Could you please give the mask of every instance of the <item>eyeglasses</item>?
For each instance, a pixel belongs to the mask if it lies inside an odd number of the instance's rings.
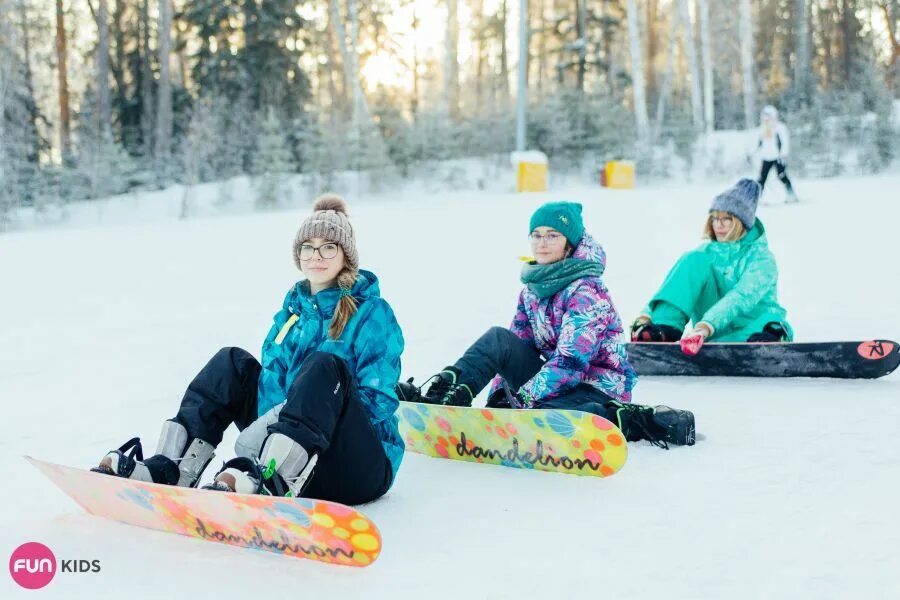
[[[538,246],[542,241],[546,241],[548,244],[553,245],[557,243],[565,237],[561,234],[553,232],[545,234],[540,234],[536,232],[531,232],[528,237],[531,243]]]
[[[733,222],[733,217],[729,215],[720,217],[714,216],[710,216],[710,220],[712,224],[718,223],[726,226],[730,226]]]
[[[338,253],[339,244],[331,243],[327,243],[317,247],[306,244],[300,245],[299,256],[300,260],[305,261],[311,260],[317,251],[319,255],[323,260],[329,260],[335,258]]]

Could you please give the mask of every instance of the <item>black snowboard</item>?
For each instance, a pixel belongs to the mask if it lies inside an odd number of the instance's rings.
[[[895,370],[900,362],[900,345],[893,341],[878,340],[874,341],[795,343],[705,343],[696,357],[683,354],[678,343],[627,343],[628,359],[639,375],[778,377],[824,377],[853,379],[858,378],[872,379],[884,376]]]

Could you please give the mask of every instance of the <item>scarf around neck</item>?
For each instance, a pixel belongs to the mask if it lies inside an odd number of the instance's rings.
[[[596,262],[585,260],[569,258],[550,264],[542,265],[534,263],[529,263],[523,266],[520,280],[540,298],[547,298],[557,293],[574,281],[586,277],[601,277],[604,271],[603,266]]]

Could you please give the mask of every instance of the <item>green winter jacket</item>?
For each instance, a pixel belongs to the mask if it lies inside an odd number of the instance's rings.
[[[662,286],[643,313],[649,315],[653,306],[660,301],[668,302],[687,314],[693,323],[705,322],[712,326],[714,332],[709,341],[730,342],[745,342],[752,334],[761,332],[767,323],[778,322],[785,327],[790,341],[794,335],[786,319],[786,311],[777,301],[777,284],[778,274],[775,259],[768,246],[764,228],[758,218],[752,229],[739,240],[732,242],[709,241],[682,256],[670,272]]]

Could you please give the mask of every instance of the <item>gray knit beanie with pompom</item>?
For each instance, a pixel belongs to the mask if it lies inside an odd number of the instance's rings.
[[[359,260],[354,232],[347,215],[347,205],[343,198],[335,194],[324,194],[316,199],[313,209],[313,213],[301,225],[296,235],[293,246],[293,257],[298,269],[302,269],[299,256],[300,246],[312,238],[321,238],[337,244],[342,247],[345,257],[346,267],[338,277],[339,287],[349,290],[355,282],[359,267]]]

